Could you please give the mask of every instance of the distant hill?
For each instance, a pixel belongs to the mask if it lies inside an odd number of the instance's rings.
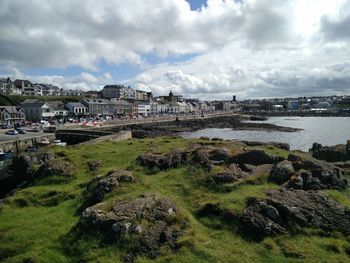
[[[11,106],[15,105],[13,101],[8,97],[4,95],[0,94],[0,105],[3,106]]]

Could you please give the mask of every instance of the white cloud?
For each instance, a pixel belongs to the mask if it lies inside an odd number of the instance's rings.
[[[51,80],[67,88],[80,86],[86,89],[95,89],[113,81],[112,76],[98,68],[99,62],[103,60],[112,65],[127,62],[138,66],[145,71],[129,81],[133,82],[136,88],[151,90],[157,95],[166,93],[171,89],[178,93],[205,98],[223,98],[234,93],[242,97],[275,96],[285,96],[299,92],[305,94],[340,92],[349,92],[349,79],[348,70],[350,63],[349,30],[350,0],[246,0],[242,1],[228,0],[207,0],[207,6],[192,12],[188,3],[184,0],[129,0],[106,0],[102,1],[80,0],[41,1],[37,0],[2,0],[0,11],[0,63],[8,68],[8,75],[21,75],[20,69],[36,67],[59,67],[63,68],[73,65],[82,66],[88,71],[74,77],[50,76],[25,76],[31,79]],[[145,54],[164,56],[172,55],[197,54],[194,58],[182,63],[166,63],[152,67],[146,66]]]

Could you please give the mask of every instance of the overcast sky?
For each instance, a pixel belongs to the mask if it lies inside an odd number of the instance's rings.
[[[205,99],[218,99],[231,98],[234,93],[239,99],[250,98],[315,95],[350,94],[350,0],[150,0],[24,0],[0,0],[0,77],[26,78],[34,82],[51,83],[65,88],[98,89],[107,84],[124,83],[138,89],[150,90],[156,95],[166,94],[171,90],[176,94]]]

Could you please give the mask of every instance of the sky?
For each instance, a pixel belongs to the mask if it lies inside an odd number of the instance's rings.
[[[152,91],[154,95],[165,95],[171,90],[176,94],[208,100],[217,99],[230,99],[234,94],[239,99],[329,95],[350,95],[350,0],[127,0],[62,0],[58,1],[44,0],[0,0],[0,77],[21,78],[28,79],[35,83],[49,83],[68,89],[99,90],[106,84],[125,84],[137,89]]]

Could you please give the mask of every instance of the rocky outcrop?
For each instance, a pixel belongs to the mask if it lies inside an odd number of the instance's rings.
[[[315,191],[291,190],[272,190],[268,192],[268,199],[261,201],[256,201],[246,209],[241,221],[244,232],[258,238],[274,235],[281,233],[292,232],[304,227],[314,227],[326,231],[338,231],[344,234],[350,234],[350,211],[324,194]]]
[[[71,163],[58,159],[54,159],[46,162],[41,166],[39,168],[35,176],[38,177],[47,177],[56,176],[68,178],[72,177],[73,173],[73,167]]]
[[[117,170],[113,170],[105,176],[98,176],[93,179],[89,183],[86,188],[85,193],[90,204],[102,201],[107,193],[111,192],[114,189],[118,187],[120,183],[131,183],[135,182],[132,172],[125,170],[119,169],[115,169]]]
[[[289,160],[285,160],[283,161],[278,163],[274,165],[271,171],[270,176],[270,180],[275,182],[279,184],[281,184],[285,182],[290,179],[290,178],[294,173],[295,172],[293,167],[292,162],[288,161]]]
[[[78,227],[85,232],[92,233],[97,230],[101,231],[104,235],[112,236],[118,240],[126,235],[133,235],[136,240],[130,246],[135,245],[124,259],[126,261],[131,261],[137,256],[145,256],[151,258],[155,258],[159,253],[160,246],[168,245],[174,248],[176,239],[181,235],[183,230],[179,227],[180,221],[178,214],[179,210],[175,204],[167,198],[163,198],[153,195],[144,195],[133,200],[116,200],[110,206],[104,203],[100,203],[86,209],[82,214],[78,223]]]
[[[166,170],[171,168],[175,168],[184,163],[188,160],[189,156],[189,152],[183,151],[174,151],[167,154],[163,154],[147,153],[142,155],[137,158],[137,161],[142,165],[149,168],[157,168],[161,170]]]
[[[290,151],[290,145],[288,143],[274,142],[267,142],[249,141],[242,141],[242,143],[246,144],[248,146],[270,146],[278,148],[285,150]]]
[[[234,164],[231,164],[228,168],[224,170],[224,172],[213,175],[213,179],[217,184],[221,184],[230,183],[234,182],[238,180],[246,177],[246,174],[240,169],[238,165]]]
[[[288,183],[288,187],[296,187],[296,189],[312,190],[329,189],[336,189],[340,190],[344,189],[348,187],[348,180],[343,176],[343,172],[340,168],[322,161],[316,159],[311,157],[304,157],[300,155],[290,154],[287,159],[291,161],[296,173],[295,172],[291,178],[294,181]]]
[[[309,150],[312,152],[312,156],[317,159],[324,160],[329,162],[333,162],[346,161],[350,160],[350,156],[349,151],[350,147],[347,145],[343,145],[341,144],[333,146],[324,146],[320,145],[322,144],[314,143],[312,148]]]
[[[30,178],[33,176],[33,172],[31,168],[35,166],[39,166],[43,165],[47,162],[55,159],[55,156],[53,152],[35,152],[31,153],[28,153],[14,157],[12,161],[11,168],[14,172],[16,176],[17,175],[24,178]]]
[[[280,161],[284,161],[282,157],[274,156],[272,156],[268,154],[261,150],[251,150],[236,155],[231,157],[231,162],[241,164],[248,164],[255,165],[270,164],[275,163]]]

